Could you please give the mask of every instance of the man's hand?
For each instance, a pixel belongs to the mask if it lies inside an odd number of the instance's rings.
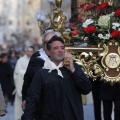
[[[26,100],[23,100],[22,103],[22,110],[24,111],[25,110]]]
[[[64,65],[65,67],[73,73],[75,70],[73,62],[73,60],[72,56],[68,56],[66,59],[67,62],[68,60],[69,64],[70,65]]]

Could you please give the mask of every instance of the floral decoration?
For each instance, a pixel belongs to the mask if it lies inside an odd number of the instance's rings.
[[[76,19],[70,23],[68,28],[64,26],[63,37],[67,36],[69,43],[80,42],[86,42],[89,44],[93,44],[95,45],[101,43],[106,43],[110,41],[111,40],[115,40],[119,42],[120,44],[120,6],[114,4],[116,3],[112,2],[114,3],[109,2],[105,2],[97,4],[98,3],[92,3],[87,2],[83,3],[79,3],[81,4],[77,7],[75,12],[74,13],[77,19]],[[86,17],[81,16],[79,12],[80,12],[83,11],[86,15],[87,13]]]

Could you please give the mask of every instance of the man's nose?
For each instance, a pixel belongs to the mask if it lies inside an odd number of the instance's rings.
[[[59,48],[59,51],[62,52],[62,48]]]

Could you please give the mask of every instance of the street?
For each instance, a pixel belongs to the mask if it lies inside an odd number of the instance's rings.
[[[93,104],[86,104],[88,105],[83,105],[84,111],[84,115],[85,119],[83,120],[94,120],[93,109]],[[14,106],[11,106],[10,103],[8,103],[7,112],[6,116],[2,117],[0,117],[0,120],[15,120],[14,117]]]

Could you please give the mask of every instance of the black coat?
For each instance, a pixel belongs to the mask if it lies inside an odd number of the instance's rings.
[[[22,120],[32,120],[37,117],[33,116],[36,115],[36,110],[39,106],[39,114],[36,120],[83,120],[83,109],[82,104],[81,93],[84,94],[86,94],[90,92],[92,88],[92,84],[91,83],[87,77],[81,69],[76,63],[75,65],[75,70],[72,74],[67,68],[63,67],[60,68],[60,69],[64,78],[63,78],[57,74],[57,70],[53,70],[50,74],[48,71],[48,69],[42,69],[37,72],[34,77],[29,90],[28,91],[27,97],[26,101],[27,101],[25,110],[23,115]]]
[[[117,84],[112,85],[109,83],[105,83],[102,81],[101,80],[100,89],[100,99],[103,100],[111,100],[120,99],[120,83],[115,83]]]
[[[26,97],[28,89],[29,88],[35,73],[40,69],[42,68],[44,64],[44,60],[40,58],[39,59],[40,54],[38,50],[37,52],[34,53],[31,58],[28,65],[26,72],[24,76],[24,81],[22,91],[22,100],[26,100]]]
[[[0,62],[0,81],[2,88],[3,94],[5,94],[9,95],[11,93],[12,85],[12,80],[13,72],[11,67],[7,62],[5,63]]]

